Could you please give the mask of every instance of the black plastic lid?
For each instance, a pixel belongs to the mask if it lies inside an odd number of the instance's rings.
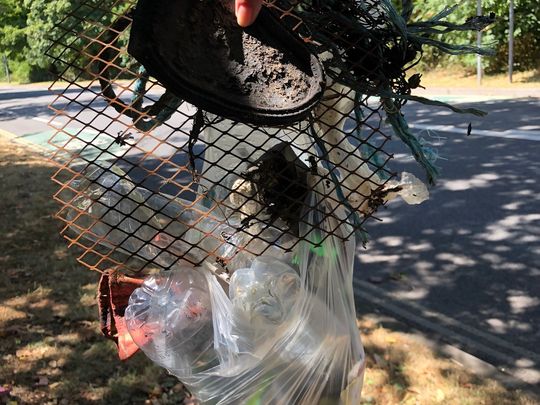
[[[324,91],[325,77],[323,68],[317,57],[311,53],[301,39],[291,32],[264,6],[253,26],[242,28],[237,25],[234,13],[215,0],[139,0],[134,14],[128,51],[154,77],[178,97],[213,114],[236,121],[265,126],[279,126],[292,124],[306,117],[320,100]]]

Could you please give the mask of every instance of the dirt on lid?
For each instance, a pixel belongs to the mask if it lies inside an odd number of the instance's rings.
[[[166,85],[176,79],[190,84],[229,103],[247,105],[255,109],[267,110],[292,109],[311,100],[322,91],[322,74],[317,58],[309,53],[296,37],[292,36],[265,7],[252,27],[245,29],[238,26],[233,11],[219,1],[213,0],[152,1],[141,0],[138,5],[134,24],[145,25],[144,30],[149,35],[132,35],[130,48],[134,49],[134,56],[159,80]]]

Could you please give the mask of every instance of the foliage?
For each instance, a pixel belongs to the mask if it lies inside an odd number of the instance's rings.
[[[26,53],[26,59],[33,65],[46,69],[49,65],[49,61],[45,54],[47,49],[50,45],[51,39],[61,34],[54,28],[60,19],[75,8],[77,1],[69,0],[24,0],[23,3],[27,9],[27,18],[26,37],[28,45],[28,49]]]
[[[26,39],[25,35],[26,25],[26,9],[18,0],[0,0],[0,51],[8,57],[15,58],[22,53],[24,53],[26,46]]]
[[[528,70],[540,68],[540,16],[537,10],[537,2],[533,0],[514,0],[515,6],[515,29],[514,33],[515,41],[515,70]],[[482,0],[483,14],[495,13],[497,17],[496,23],[487,28],[483,34],[483,42],[495,48],[495,56],[483,59],[486,72],[491,73],[505,72],[508,65],[509,4],[507,0]],[[447,67],[451,65],[459,65],[468,70],[473,70],[476,62],[475,56],[470,55],[466,56],[450,57],[435,49],[428,49],[424,55],[422,68],[434,68]],[[448,0],[426,0],[422,2],[422,6],[415,9],[412,20],[422,20],[433,16],[449,4]],[[472,16],[476,15],[477,0],[466,0],[459,3],[459,7],[447,19],[454,22],[462,22]],[[452,32],[444,35],[445,41],[455,44],[470,44],[476,42],[476,34],[468,32]]]
[[[63,35],[63,29],[54,28],[68,12],[73,12],[85,19],[98,18],[93,7],[85,9],[84,3],[95,3],[104,8],[113,1],[83,0],[0,0],[0,55],[4,55],[9,59],[14,79],[26,81],[46,78],[43,73],[51,69],[50,60],[45,54],[52,39]],[[540,14],[537,13],[537,0],[515,0],[515,70],[540,69]],[[484,13],[494,12],[498,18],[496,23],[487,29],[483,37],[485,43],[494,45],[496,56],[484,59],[487,73],[501,72],[507,69],[508,49],[508,0],[482,0]],[[474,70],[475,57],[471,55],[463,56],[450,56],[445,54],[438,48],[426,48],[421,68],[436,68],[458,65],[468,70]],[[428,20],[453,3],[448,0],[425,0],[415,2],[416,6],[411,21]],[[459,7],[448,17],[449,22],[462,23],[468,18],[476,14],[476,0],[466,0],[459,3]],[[455,32],[432,36],[435,39],[442,39],[452,44],[473,44],[476,40],[476,34],[469,32]],[[61,23],[65,30],[70,30],[76,19],[73,17]]]
[[[4,55],[8,58],[10,69],[16,81],[26,81],[45,80],[49,79],[49,72],[57,72],[64,64],[73,62],[74,56],[69,50],[70,45],[74,48],[82,48],[81,43],[85,41],[79,34],[86,29],[85,21],[102,20],[106,10],[112,6],[116,11],[123,6],[115,6],[111,0],[0,0],[0,55]],[[50,55],[54,54],[58,56],[62,52],[62,63],[53,65]],[[59,45],[58,49],[50,49],[54,39]],[[86,32],[88,37],[96,36],[98,32]],[[75,76],[78,72],[71,72]],[[86,62],[80,61],[81,65]]]
[[[48,65],[48,61],[44,54],[44,50],[48,40],[47,33],[50,33],[57,17],[66,9],[66,5],[70,0],[47,1],[43,0],[27,0],[23,1],[13,0],[0,0],[0,53],[8,58],[10,70],[15,81],[24,82],[34,81],[45,78]]]

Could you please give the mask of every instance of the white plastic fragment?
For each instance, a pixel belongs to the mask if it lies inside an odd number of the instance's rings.
[[[402,172],[400,181],[392,180],[385,185],[385,190],[389,192],[386,198],[387,201],[399,196],[409,205],[415,205],[420,204],[429,199],[429,191],[426,185],[422,181],[412,174],[407,172]]]

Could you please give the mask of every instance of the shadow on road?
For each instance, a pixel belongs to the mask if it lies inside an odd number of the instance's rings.
[[[54,90],[42,89],[30,89],[22,90],[15,88],[4,89],[4,90],[0,88],[0,101],[12,100],[21,99],[31,99],[39,97],[47,97],[53,95],[60,93]],[[83,92],[81,89],[74,85],[69,89],[63,89],[62,92],[64,94],[75,94]],[[92,86],[88,88],[95,93],[100,91],[100,86]]]
[[[447,137],[439,151],[445,159],[438,161],[443,170],[441,179],[430,200],[418,207],[411,207],[399,202],[392,203],[380,215],[384,222],[370,227],[372,241],[367,250],[359,253],[357,277],[389,292],[399,301],[417,303],[429,310],[452,318],[465,329],[474,329],[503,340],[515,351],[505,350],[516,366],[539,369],[540,365],[537,344],[540,339],[539,319],[540,315],[540,193],[537,176],[540,171],[540,144],[536,142],[485,137],[466,136],[462,134],[438,134]],[[506,121],[493,113],[488,119],[489,128],[501,130],[526,123],[518,114],[515,119]],[[443,124],[438,116],[428,117],[419,113],[412,122]],[[511,109],[522,104],[524,99],[487,105],[494,111],[506,104]],[[492,347],[494,342],[475,335],[480,344]],[[416,170],[409,160],[401,165],[406,170]],[[406,153],[401,148],[396,153]]]
[[[489,113],[486,117],[477,117],[470,115],[465,115],[457,114],[445,109],[437,108],[426,106],[416,103],[409,103],[403,110],[411,123],[426,125],[453,125],[464,128],[464,134],[470,122],[473,128],[473,135],[475,129],[489,130],[494,131],[503,131],[516,129],[535,130],[540,130],[540,98],[515,98],[513,99],[498,99],[492,100],[488,99],[482,102],[456,104],[456,106],[464,108],[475,108]]]

